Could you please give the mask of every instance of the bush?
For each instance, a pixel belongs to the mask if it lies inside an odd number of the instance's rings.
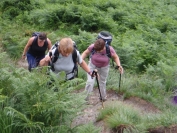
[[[32,3],[31,0],[19,0],[21,1],[17,0],[2,0],[0,3],[0,8],[3,14],[3,17],[7,19],[7,18],[12,20],[13,19],[17,16],[21,14],[23,14],[24,11],[30,11],[37,7],[39,7],[39,3],[35,2],[36,3]]]

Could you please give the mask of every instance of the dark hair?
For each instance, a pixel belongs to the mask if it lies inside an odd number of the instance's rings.
[[[104,40],[100,38],[101,39],[97,39],[94,44],[94,47],[95,51],[99,51],[103,50],[105,45],[105,41]]]
[[[47,37],[46,33],[41,32],[38,37],[39,37],[40,40],[46,40],[47,38]]]

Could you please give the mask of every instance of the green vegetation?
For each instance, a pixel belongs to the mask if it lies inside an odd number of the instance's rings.
[[[46,84],[50,79],[46,74],[47,68],[39,68],[34,73],[30,73],[26,70],[22,68],[16,68],[14,62],[21,57],[23,49],[33,31],[45,31],[53,44],[64,36],[69,36],[75,40],[81,53],[92,43],[94,42],[98,32],[102,30],[109,30],[113,35],[113,40],[112,44],[119,56],[125,72],[122,76],[120,92],[125,99],[134,96],[139,97],[154,104],[161,112],[159,115],[149,114],[142,116],[135,110],[131,107],[120,105],[105,108],[100,113],[99,119],[103,119],[113,129],[120,129],[122,125],[126,127],[125,132],[145,132],[149,129],[159,126],[169,126],[177,123],[177,119],[176,106],[171,104],[171,100],[173,92],[176,87],[177,59],[177,49],[176,45],[177,41],[177,1],[173,0],[158,1],[154,0],[88,0],[42,0],[38,1],[34,0],[0,0],[0,46],[1,50],[0,57],[0,118],[0,132],[5,133],[21,133],[44,132],[48,133],[65,132],[99,132],[92,123],[78,127],[71,128],[70,124],[77,115],[77,112],[84,108],[84,94],[81,93],[76,95],[73,91],[84,87],[86,77],[83,71],[79,69],[79,78],[67,83],[62,81],[56,82],[50,90]],[[118,92],[119,80],[119,74],[111,68],[107,84],[107,89],[111,89]],[[58,88],[58,92],[53,91]]]
[[[156,114],[147,113],[146,115],[142,115],[138,110],[136,110],[131,106],[125,105],[121,105],[123,104],[118,102],[114,102],[108,106],[103,110],[102,109],[98,117],[98,121],[104,119],[109,126],[111,128],[116,131],[122,131],[128,133],[145,133],[150,129],[155,128],[159,126],[162,126],[167,127],[173,124],[175,124],[177,123],[177,119],[176,114],[170,111],[166,111],[162,113]]]
[[[11,132],[15,133],[20,132],[30,132],[28,133],[37,132],[65,132],[71,130],[71,126],[70,125],[72,121],[76,116],[76,113],[80,111],[84,107],[83,104],[85,103],[84,99],[85,95],[81,93],[79,94],[73,93],[74,87],[72,87],[84,81],[80,79],[75,79],[71,81],[66,83],[61,81],[53,83],[53,86],[49,87],[47,83],[49,82],[50,78],[42,73],[42,70],[37,72],[29,73],[28,70],[23,69],[19,68],[18,69],[14,68],[14,64],[12,63],[6,62],[8,58],[5,53],[1,53],[0,58],[2,62],[0,66],[1,71],[0,82],[1,80],[0,89],[0,100],[1,104],[0,109],[0,114],[1,118],[0,125],[0,131],[3,133]],[[53,77],[54,80],[57,81],[56,77]]]

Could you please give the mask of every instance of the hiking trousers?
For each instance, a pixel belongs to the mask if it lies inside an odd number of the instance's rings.
[[[37,67],[39,64],[40,60],[44,58],[45,56],[46,55],[39,57],[35,57],[32,55],[28,53],[27,54],[28,68],[29,71],[33,70],[31,69]]]
[[[89,61],[89,64],[88,65],[91,71],[95,70],[96,69],[97,69],[97,73],[99,74],[98,82],[99,81],[100,90],[102,98],[102,99],[106,99],[106,83],[109,71],[109,69],[110,65],[104,66],[106,67],[100,67],[102,68],[97,67]],[[95,82],[95,78],[97,77],[91,78],[91,77],[88,73],[87,76],[87,80],[86,84],[85,89],[87,93],[87,95],[90,95],[93,90],[93,89]]]

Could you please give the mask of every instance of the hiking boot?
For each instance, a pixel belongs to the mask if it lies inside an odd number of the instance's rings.
[[[86,96],[85,101],[89,101],[89,95],[87,95],[87,98]]]
[[[107,96],[102,99],[101,97],[99,98],[101,102],[103,101],[104,103],[107,99]]]

